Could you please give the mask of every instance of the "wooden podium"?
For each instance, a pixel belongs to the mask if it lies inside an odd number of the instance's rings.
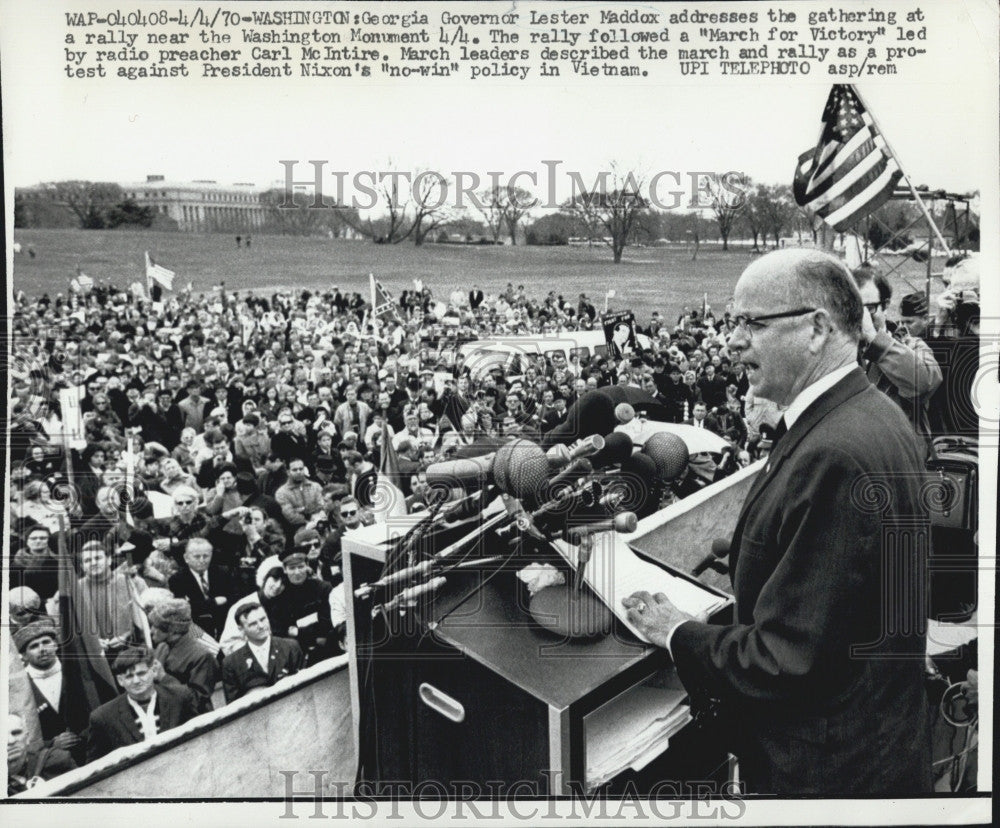
[[[422,783],[449,786],[470,784],[489,797],[492,785],[521,787],[512,794],[523,797],[567,794],[572,784],[591,790],[587,772],[594,713],[616,704],[629,704],[630,690],[643,683],[670,681],[674,670],[665,651],[638,641],[616,620],[612,634],[591,641],[563,640],[539,627],[527,613],[527,592],[514,573],[533,559],[520,556],[504,567],[453,573],[441,589],[405,614],[372,615],[372,600],[357,599],[348,618],[354,716],[364,779],[372,783],[375,792],[400,784],[414,788]],[[727,752],[707,738],[695,721],[670,738],[669,748],[640,772],[628,771],[608,784],[613,788],[628,778],[641,792],[658,781],[728,779]],[[403,535],[407,526],[375,525],[343,537],[345,581],[352,596],[356,586],[379,579],[391,535]],[[627,540],[641,550],[648,532],[662,545],[667,521],[659,512]],[[428,543],[439,549],[475,529],[480,517],[437,533]],[[745,475],[716,491],[718,514],[729,514],[723,500],[741,501]],[[482,535],[481,556],[500,554],[507,548],[488,531]],[[689,558],[705,554],[721,518],[708,522],[714,531]],[[727,621],[732,607],[725,606],[712,620]],[[702,582],[702,588],[722,597],[726,592]],[[691,523],[690,508],[677,511]]]

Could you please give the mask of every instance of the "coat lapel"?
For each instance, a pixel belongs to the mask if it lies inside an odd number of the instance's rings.
[[[831,412],[848,400],[871,386],[863,370],[857,368],[825,392],[807,408],[778,443],[774,451],[765,461],[764,466],[758,474],[743,504],[731,542],[730,574],[735,574],[736,559],[745,523],[752,507],[770,480],[776,476],[785,460],[810,431]]]

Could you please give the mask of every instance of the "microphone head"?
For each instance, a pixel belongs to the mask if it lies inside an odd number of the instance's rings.
[[[682,438],[670,432],[663,431],[654,433],[646,441],[643,448],[643,453],[652,459],[656,466],[657,473],[660,479],[666,481],[671,481],[680,477],[687,468],[689,452],[686,444]]]
[[[543,494],[548,477],[549,462],[545,452],[536,444],[526,439],[518,439],[499,449],[493,464],[495,482],[502,491],[524,502],[529,508],[537,505],[539,497]]]
[[[730,540],[723,538],[717,538],[712,541],[711,548],[711,554],[717,558],[724,558],[728,556],[730,552]]]
[[[589,457],[598,453],[605,447],[605,439],[599,435],[595,434],[580,441],[578,445],[568,451],[571,460],[583,457]]]
[[[601,468],[622,463],[632,456],[634,445],[631,437],[623,432],[615,432],[608,434],[604,439],[604,447],[591,457],[591,461],[595,468]]]
[[[618,514],[613,518],[613,527],[616,532],[623,533],[629,533],[634,532],[637,527],[637,517],[635,513],[626,511]]]
[[[635,410],[632,405],[626,402],[621,402],[614,408],[614,414],[617,421],[622,424],[628,423],[635,418],[636,414]]]
[[[656,511],[659,507],[661,488],[657,475],[656,463],[647,455],[639,451],[622,463],[618,480],[626,495],[620,505],[627,510],[636,512],[640,516],[644,517]]]

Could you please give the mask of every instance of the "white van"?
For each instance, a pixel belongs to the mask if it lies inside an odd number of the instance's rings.
[[[497,366],[502,368],[507,376],[523,375],[528,365],[542,356],[550,360],[559,353],[568,363],[572,356],[577,355],[583,360],[595,356],[608,356],[608,348],[603,330],[590,331],[577,331],[531,336],[509,336],[467,343],[461,346],[459,350],[474,377],[478,377]],[[647,335],[637,333],[637,341],[643,349],[651,349],[652,343]]]

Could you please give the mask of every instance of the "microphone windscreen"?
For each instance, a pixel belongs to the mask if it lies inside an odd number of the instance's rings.
[[[633,455],[622,463],[617,482],[626,494],[617,508],[634,512],[641,518],[653,513],[658,509],[661,489],[657,474],[656,464],[650,457],[640,452]]]
[[[502,491],[522,501],[530,508],[536,506],[544,492],[548,479],[549,461],[544,451],[536,444],[528,440],[518,439],[498,450],[494,463],[495,481]]]
[[[711,548],[712,555],[720,559],[728,556],[730,552],[730,540],[723,538],[717,538],[712,541]]]
[[[592,456],[591,461],[595,468],[601,468],[622,463],[632,455],[634,446],[631,437],[623,432],[612,432],[605,437],[605,444],[603,449]]]
[[[614,410],[614,414],[617,421],[622,424],[628,423],[635,418],[635,411],[632,405],[626,402],[622,402],[617,405]]]
[[[655,464],[658,476],[661,480],[670,481],[677,479],[682,475],[687,467],[689,454],[687,446],[683,439],[677,435],[669,432],[661,431],[653,434],[646,441],[643,448],[643,453],[652,459]]]
[[[435,489],[458,487],[465,489],[470,489],[482,486],[491,481],[491,468],[494,458],[491,454],[475,458],[468,458],[436,463],[429,465],[426,471],[426,478],[428,485]]]

